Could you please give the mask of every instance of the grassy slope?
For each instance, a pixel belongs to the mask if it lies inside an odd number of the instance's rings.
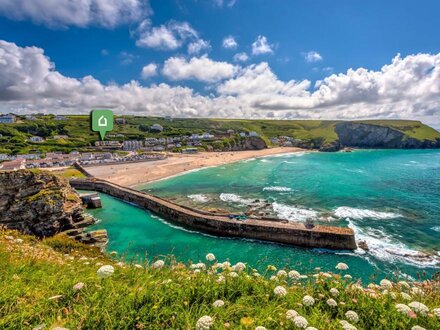
[[[334,130],[334,125],[340,121],[300,120],[261,120],[223,119],[175,119],[171,122],[159,117],[148,117],[126,116],[127,124],[123,125],[114,125],[114,131],[107,134],[124,134],[127,139],[142,139],[146,137],[185,135],[207,131],[216,134],[226,134],[227,129],[232,129],[237,132],[244,131],[254,131],[260,134],[267,141],[273,137],[285,135],[305,140],[321,139],[328,143],[336,140],[337,136]],[[69,116],[67,121],[56,121],[50,116],[45,116],[35,121],[22,120],[15,124],[0,124],[1,143],[0,153],[14,151],[23,153],[38,149],[44,152],[55,150],[68,152],[75,149],[86,150],[98,139],[98,133],[90,131],[89,116]],[[403,132],[409,137],[413,137],[422,140],[426,139],[433,140],[440,137],[440,133],[433,129],[417,121],[391,120],[366,120],[361,122],[392,127]],[[55,135],[66,135],[71,137],[67,140],[60,139],[56,140],[49,139],[42,143],[31,143],[25,140],[32,135],[38,135],[48,138]],[[161,134],[153,134],[148,132],[148,127],[155,123],[161,124],[166,130]]]
[[[311,326],[321,329],[341,329],[340,320],[346,319],[345,314],[348,310],[356,310],[360,320],[356,325],[357,329],[409,329],[416,324],[429,329],[438,329],[439,320],[431,310],[440,306],[439,283],[432,282],[423,289],[423,294],[412,294],[411,300],[407,301],[402,298],[401,291],[411,291],[396,285],[388,291],[393,294],[383,294],[381,289],[374,288],[369,291],[356,289],[350,280],[341,280],[338,274],[329,279],[311,277],[297,281],[281,276],[275,281],[253,276],[249,267],[236,277],[230,277],[231,270],[224,270],[225,282],[217,283],[218,274],[211,274],[213,263],[208,263],[208,269],[196,273],[188,267],[166,258],[166,267],[154,270],[146,261],[140,269],[128,264],[120,266],[95,249],[60,236],[40,242],[31,237],[19,235],[15,232],[0,230],[0,329],[29,329],[45,323],[45,329],[58,326],[74,329],[194,329],[197,320],[205,314],[214,318],[212,329],[254,329],[259,325],[271,329],[298,329],[286,317],[286,310],[293,309],[306,318]],[[396,312],[395,303],[408,303],[413,300],[421,301],[431,309],[427,316],[418,314],[415,318]],[[115,268],[114,276],[101,280],[96,273],[101,264],[112,264]],[[331,297],[329,289],[334,287],[339,289],[338,307],[329,307],[325,301]],[[305,307],[300,303],[305,294],[315,297],[315,306]],[[287,289],[287,296],[276,296],[273,289],[280,284]],[[216,308],[211,304],[219,298],[225,302],[224,307]],[[86,285],[79,291],[73,291],[73,285],[81,281]],[[266,278],[277,272],[268,269]],[[335,271],[344,274],[349,272]]]

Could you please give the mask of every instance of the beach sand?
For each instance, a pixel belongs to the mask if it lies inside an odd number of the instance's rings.
[[[269,149],[229,152],[203,152],[196,154],[174,154],[170,153],[168,158],[163,160],[139,162],[135,163],[114,164],[86,167],[87,171],[94,176],[118,184],[131,187],[154,181],[197,169],[227,164],[234,162],[253,158],[286,153],[300,152],[305,150],[299,148],[285,147],[278,147]]]

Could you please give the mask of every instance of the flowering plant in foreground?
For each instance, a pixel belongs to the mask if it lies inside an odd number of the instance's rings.
[[[170,257],[152,258],[139,263],[141,268],[127,260],[110,258],[91,248],[59,238],[53,238],[38,242],[12,233],[7,235],[22,239],[22,243],[18,245],[3,237],[0,230],[0,279],[3,285],[0,295],[0,328],[11,329],[27,328],[32,329],[45,323],[45,328],[86,329],[111,329],[115,328],[144,329],[253,329],[360,330],[371,329],[386,330],[391,329],[406,330],[437,329],[440,321],[440,282],[431,280],[416,282],[400,279],[368,284],[346,276],[349,270],[342,271],[333,265],[330,270],[322,267],[311,274],[301,274],[295,270],[262,266],[257,269],[235,260],[233,265],[216,259],[181,263]],[[275,275],[276,281],[268,280]]]

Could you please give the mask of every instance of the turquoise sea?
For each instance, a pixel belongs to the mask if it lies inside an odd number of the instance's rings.
[[[101,221],[90,229],[106,228],[110,239],[108,251],[114,250],[132,257],[150,257],[172,254],[179,260],[199,262],[210,251],[220,260],[243,261],[260,270],[270,264],[307,273],[320,266],[322,270],[333,270],[337,262],[346,262],[349,266],[351,275],[366,281],[378,279],[398,273],[410,277],[431,276],[440,270],[440,150],[360,150],[349,153],[299,153],[248,160],[223,166],[204,169],[149,184],[138,188],[153,194],[172,199],[183,204],[206,209],[215,208],[238,212],[252,208],[264,213],[293,221],[304,221],[310,217],[317,222],[340,226],[349,226],[355,230],[357,239],[366,241],[370,251],[330,251],[305,249],[240,239],[217,238],[179,228],[146,211],[103,194],[103,209],[88,211]]]

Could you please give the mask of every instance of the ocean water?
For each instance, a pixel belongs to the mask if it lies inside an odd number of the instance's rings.
[[[179,228],[148,212],[108,196],[102,195],[104,208],[89,212],[101,221],[92,228],[107,228],[110,240],[108,248],[135,258],[173,254],[178,260],[199,262],[210,251],[220,260],[243,261],[261,270],[271,263],[280,268],[296,269],[308,273],[318,266],[323,270],[333,270],[337,262],[346,262],[349,266],[351,275],[364,281],[375,280],[398,274],[412,278],[429,277],[440,270],[440,150],[361,150],[349,153],[299,153],[248,160],[223,166],[199,170],[143,186],[139,189],[191,206],[206,209],[219,209],[235,212],[254,210],[273,216],[300,222],[310,218],[320,223],[352,227],[356,233],[357,240],[365,240],[370,250],[342,251],[331,251],[299,248],[242,239],[218,238]]]

